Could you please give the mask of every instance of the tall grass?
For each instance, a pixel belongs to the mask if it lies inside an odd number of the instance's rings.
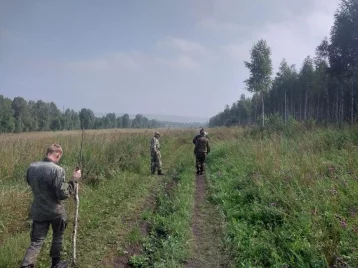
[[[212,151],[209,155],[207,176],[212,187],[210,200],[221,207],[227,221],[224,241],[231,251],[236,267],[358,267],[358,200],[356,196],[358,189],[358,128],[325,129],[296,125],[291,125],[289,129],[284,128],[263,130],[232,128],[208,129]],[[132,131],[86,131],[83,155],[83,179],[80,190],[80,213],[78,251],[79,267],[104,267],[104,259],[109,257],[113,260],[125,251],[126,242],[136,240],[143,242],[143,254],[130,259],[134,267],[182,267],[190,255],[192,247],[191,218],[193,210],[194,180],[193,132],[181,130],[172,131],[162,130],[161,143],[164,167],[167,175],[163,181],[150,174],[149,142],[153,132],[144,130]],[[42,159],[47,145],[56,142],[64,147],[64,156],[61,164],[69,175],[77,163],[81,139],[81,131],[68,132],[4,135],[0,135],[0,267],[18,267],[29,242],[30,222],[29,213],[32,197],[24,177],[27,167],[31,162]],[[148,197],[154,191],[159,192],[154,212],[147,211],[142,217],[151,224],[150,233],[147,238],[138,239],[138,231],[135,226],[128,226],[127,217],[141,218]],[[65,236],[64,258],[69,258],[71,254],[71,236],[74,207],[73,200],[67,200],[69,223]],[[50,236],[48,236],[39,260],[39,267],[49,267]]]
[[[168,268],[183,267],[183,263],[189,258],[190,251],[191,227],[191,221],[193,206],[195,186],[195,182],[193,173],[194,167],[194,158],[187,157],[192,148],[190,144],[191,140],[189,136],[186,140],[186,145],[181,148],[176,154],[175,159],[176,163],[169,172],[166,183],[157,199],[156,207],[153,213],[147,216],[150,224],[150,233],[143,243],[143,254],[138,256],[133,256],[131,260],[132,267],[141,268],[148,268],[152,267],[161,268]]]
[[[86,131],[83,150],[83,180],[80,186],[80,212],[78,242],[78,257],[79,267],[88,267],[92,265],[103,266],[103,259],[111,252],[115,252],[122,247],[128,237],[131,226],[126,226],[125,218],[134,215],[139,215],[147,197],[158,183],[158,177],[150,175],[150,159],[149,148],[152,131],[144,130],[132,131],[108,130],[106,131]],[[30,224],[29,213],[32,197],[30,190],[25,181],[26,170],[30,163],[42,159],[47,146],[52,143],[60,143],[65,151],[60,165],[65,168],[68,178],[79,161],[79,152],[81,137],[81,131],[72,132],[36,133],[0,136],[0,253],[0,267],[18,267],[29,243]],[[161,143],[164,166],[165,170],[176,164],[173,154],[185,140],[181,137],[188,131],[171,131],[163,130]],[[69,259],[71,255],[71,237],[74,209],[74,203],[70,198],[66,203],[69,220],[65,236],[64,258]],[[50,236],[48,236],[38,262],[39,267],[49,267],[49,258]]]
[[[225,214],[228,224],[226,243],[231,247],[237,267],[358,267],[358,201],[356,194],[358,190],[358,160],[357,156],[358,132],[356,128],[339,130],[331,129],[316,129],[312,131],[297,131],[291,136],[273,132],[269,135],[262,135],[252,131],[232,141],[218,142],[213,149],[208,165],[211,179],[216,191],[212,196],[212,201],[220,204]]]

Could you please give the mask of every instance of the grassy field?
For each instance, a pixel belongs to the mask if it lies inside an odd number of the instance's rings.
[[[153,131],[114,131],[86,131],[84,145],[83,181],[80,188],[80,213],[78,243],[78,267],[89,267],[97,263],[99,267],[103,267],[105,259],[114,260],[124,252],[127,245],[134,242],[137,238],[133,234],[146,209],[145,203],[153,193],[160,194],[160,186],[163,186],[174,177],[179,176],[178,170],[179,158],[186,159],[182,155],[190,143],[193,133],[181,131],[171,132],[163,130],[161,145],[162,149],[164,169],[169,175],[162,179],[157,176],[150,175],[150,169],[149,146]],[[56,142],[63,146],[64,154],[61,164],[69,174],[78,161],[81,138],[81,132],[59,132],[57,133],[37,133],[14,135],[5,135],[1,137],[0,200],[0,267],[18,267],[29,242],[29,234],[30,228],[29,211],[31,203],[31,192],[25,182],[24,175],[29,164],[33,161],[42,159],[47,145]],[[71,237],[74,209],[74,200],[67,200],[66,205],[68,209],[69,222],[66,233],[64,257],[69,258],[71,254]],[[48,254],[51,240],[47,238],[39,262],[39,267],[49,267]],[[186,158],[190,163],[191,170],[193,158]],[[186,213],[190,213],[190,208]]]
[[[358,267],[358,156],[358,128],[334,129],[297,130],[292,136],[278,133],[267,134],[248,132],[236,140],[218,142],[209,160],[210,179],[215,191],[211,198],[214,203],[220,204],[225,214],[227,225],[226,244],[230,246],[237,267]]]
[[[208,214],[219,213],[223,215],[224,235],[212,241],[222,240],[233,267],[358,267],[358,197],[358,129],[354,127],[338,129],[307,128],[296,126],[294,130],[263,132],[254,129],[222,128],[208,130],[213,152],[209,153],[207,177],[209,202],[204,208],[213,211]],[[152,130],[109,130],[105,131],[86,131],[84,144],[83,181],[80,185],[80,213],[78,243],[78,267],[118,267],[119,260],[128,255],[130,265],[134,267],[185,267],[187,262],[195,253],[206,251],[196,249],[191,227],[195,195],[194,162],[192,138],[196,134],[191,130],[162,130],[161,144],[165,176],[161,177],[150,175],[149,141],[153,134]],[[0,267],[18,267],[29,243],[30,224],[29,213],[32,196],[24,178],[27,167],[31,162],[42,159],[47,145],[56,142],[64,147],[64,156],[61,164],[69,174],[77,164],[82,132],[73,132],[35,133],[0,136]],[[71,259],[71,239],[74,209],[74,203],[71,199],[66,201],[69,221],[65,236],[64,258]],[[48,236],[39,259],[38,267],[49,267],[50,236]]]

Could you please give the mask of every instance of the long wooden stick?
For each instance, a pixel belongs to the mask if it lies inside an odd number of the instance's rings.
[[[78,223],[79,201],[79,197],[78,192],[79,184],[77,183],[75,183],[75,195],[74,197],[76,205],[75,216],[74,222],[73,237],[73,259],[72,259],[74,267],[76,264],[76,251],[77,233]]]
[[[73,235],[72,239],[73,243],[73,254],[72,263],[75,268],[76,264],[76,251],[77,233],[78,225],[79,205],[79,184],[78,182],[76,183],[75,181],[75,194],[74,198],[76,207],[75,211],[75,215],[73,231]],[[84,137],[84,129],[83,124],[81,119],[81,125],[82,133],[80,149],[79,156],[78,165],[76,169],[76,170],[80,169],[81,166],[82,168],[83,158],[82,151],[83,147]]]

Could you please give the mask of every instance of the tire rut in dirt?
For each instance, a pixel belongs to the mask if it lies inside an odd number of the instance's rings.
[[[222,239],[223,231],[223,221],[220,217],[218,209],[208,201],[208,189],[205,175],[196,175],[196,186],[194,206],[192,220],[192,231],[194,239],[194,248],[193,257],[189,259],[185,266],[187,268],[195,268],[204,267],[208,268],[215,267],[215,268],[222,267],[228,267],[227,258],[223,251]]]
[[[124,254],[121,256],[113,258],[107,258],[103,260],[103,266],[107,267],[124,268],[128,268],[132,267],[129,263],[132,256],[141,254],[142,249],[142,245],[139,243],[135,243],[125,247]],[[137,227],[139,229],[141,236],[145,237],[149,235],[150,229],[149,223],[146,221],[141,219],[141,213],[140,213],[126,217],[122,217],[122,221],[128,228],[127,234],[132,230]],[[153,211],[156,206],[156,200],[158,192],[154,190],[152,192],[143,203],[139,211],[143,212],[146,211]]]
[[[125,249],[126,254],[116,258],[113,264],[113,268],[131,268],[134,266],[130,265],[130,260],[132,256],[142,254],[143,248],[142,244],[138,243],[139,244],[134,244],[129,246]],[[159,192],[155,192],[155,194],[150,195],[144,204],[142,211],[152,211],[154,214],[158,208],[158,204],[157,200]],[[147,221],[143,220],[140,224],[139,228],[141,232],[142,237],[148,237],[150,233],[151,229],[151,224]],[[177,182],[176,180],[171,180],[165,184],[164,193],[170,195],[173,188],[176,186]],[[124,219],[127,223],[128,226],[134,226],[138,222],[138,218],[133,219]],[[159,183],[164,183],[164,179]]]

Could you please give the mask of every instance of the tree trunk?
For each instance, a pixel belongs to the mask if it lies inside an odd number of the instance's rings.
[[[306,89],[305,94],[305,99],[304,114],[304,119],[306,122],[307,118],[307,110],[308,106],[307,108],[308,104],[308,94]]]
[[[264,123],[264,115],[265,117],[264,108],[264,101],[263,92],[261,92],[262,107],[262,126],[263,128],[265,124]]]
[[[328,89],[326,92],[327,103],[326,112],[326,122],[330,121],[330,109],[329,102],[329,98]]]
[[[285,119],[284,118],[285,125],[287,122],[287,91],[285,91],[285,104],[283,105],[285,105],[284,109]]]
[[[296,104],[291,96],[291,113],[294,117],[296,121],[297,119],[296,108]]]
[[[338,125],[339,121],[339,93],[337,90],[336,99],[335,112],[336,122]]]
[[[317,105],[316,120],[320,120],[320,95],[318,95],[317,104]]]
[[[238,120],[239,118],[238,122],[240,126],[241,124],[241,118],[240,111],[240,107],[238,107]]]
[[[340,119],[340,123],[343,123],[344,119],[344,104],[343,97],[342,95],[341,102],[341,109],[340,114],[341,112]]]
[[[256,124],[257,122],[258,110],[258,105],[259,104],[255,103],[254,116],[253,120],[253,124],[257,125]]]

